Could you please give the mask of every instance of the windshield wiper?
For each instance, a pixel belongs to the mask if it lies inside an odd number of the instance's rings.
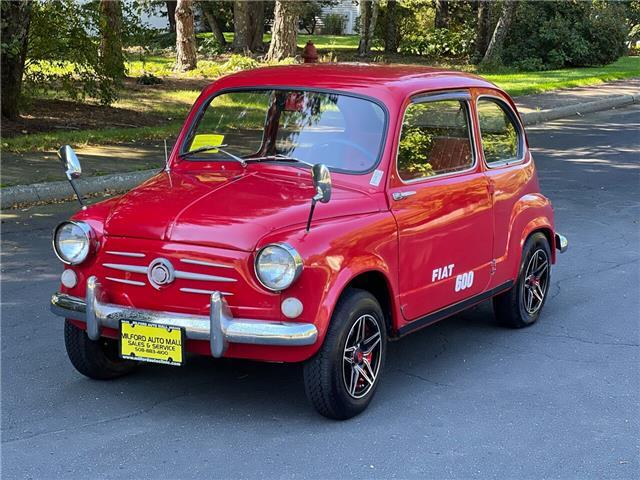
[[[243,167],[247,167],[247,163],[244,159],[237,156],[220,147],[227,147],[227,144],[223,144],[221,145],[206,145],[187,152],[182,153],[181,156],[186,157],[191,156],[195,154],[204,152],[212,150],[217,150],[228,156],[230,158],[240,163]]]
[[[297,158],[284,155],[280,154],[276,154],[274,155],[269,155],[258,157],[247,158],[246,161],[249,162],[253,161],[257,162],[276,161],[299,163],[309,166],[313,167],[314,164],[301,160]]]

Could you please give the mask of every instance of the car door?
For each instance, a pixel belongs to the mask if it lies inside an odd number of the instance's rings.
[[[485,173],[493,190],[494,238],[493,257],[496,263],[496,272],[494,276],[492,286],[497,286],[512,279],[513,267],[508,261],[510,233],[512,226],[513,213],[518,209],[517,205],[526,194],[539,192],[534,166],[527,148],[522,126],[516,114],[507,101],[492,92],[480,93],[476,101],[476,107],[480,137],[479,146],[487,168]]]
[[[470,109],[470,96],[466,91],[413,97],[406,107],[399,136],[395,171],[391,175],[389,191],[391,210],[396,219],[399,233],[399,284],[401,307],[405,320],[412,321],[483,292],[490,281],[491,270],[493,229],[489,183],[481,168],[474,139]]]

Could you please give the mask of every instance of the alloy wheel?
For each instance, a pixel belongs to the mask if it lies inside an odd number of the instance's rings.
[[[528,262],[522,287],[522,299],[524,308],[529,315],[534,315],[542,306],[548,290],[549,274],[549,259],[545,250],[541,249],[537,249],[533,254]]]
[[[364,314],[358,318],[350,330],[346,340],[343,355],[343,379],[345,387],[350,396],[354,398],[363,398],[374,386],[380,369],[382,354],[381,332],[377,320],[370,314]]]

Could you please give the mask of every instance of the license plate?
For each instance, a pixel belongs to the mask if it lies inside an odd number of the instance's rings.
[[[122,320],[120,332],[120,356],[126,359],[180,366],[184,363],[184,330],[180,328],[152,324],[138,321]]]

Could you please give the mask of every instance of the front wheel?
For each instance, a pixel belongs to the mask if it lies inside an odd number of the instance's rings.
[[[538,320],[541,310],[546,300],[550,285],[550,249],[548,240],[543,233],[535,233],[526,240],[523,250],[522,259],[516,284],[508,291],[495,297],[493,301],[496,317],[501,323],[514,328],[522,328],[533,324]]]
[[[65,320],[64,330],[65,344],[69,359],[78,372],[92,379],[103,380],[116,378],[127,374],[136,366],[136,362],[120,358],[118,354],[118,340],[104,338],[94,341],[88,338],[85,331],[72,324],[69,320]]]
[[[376,298],[366,291],[353,289],[346,292],[336,306],[330,326],[320,351],[304,365],[304,380],[306,393],[310,401],[319,413],[326,417],[336,419],[347,419],[357,415],[367,408],[378,386],[382,373],[386,352],[387,340],[384,316]]]

